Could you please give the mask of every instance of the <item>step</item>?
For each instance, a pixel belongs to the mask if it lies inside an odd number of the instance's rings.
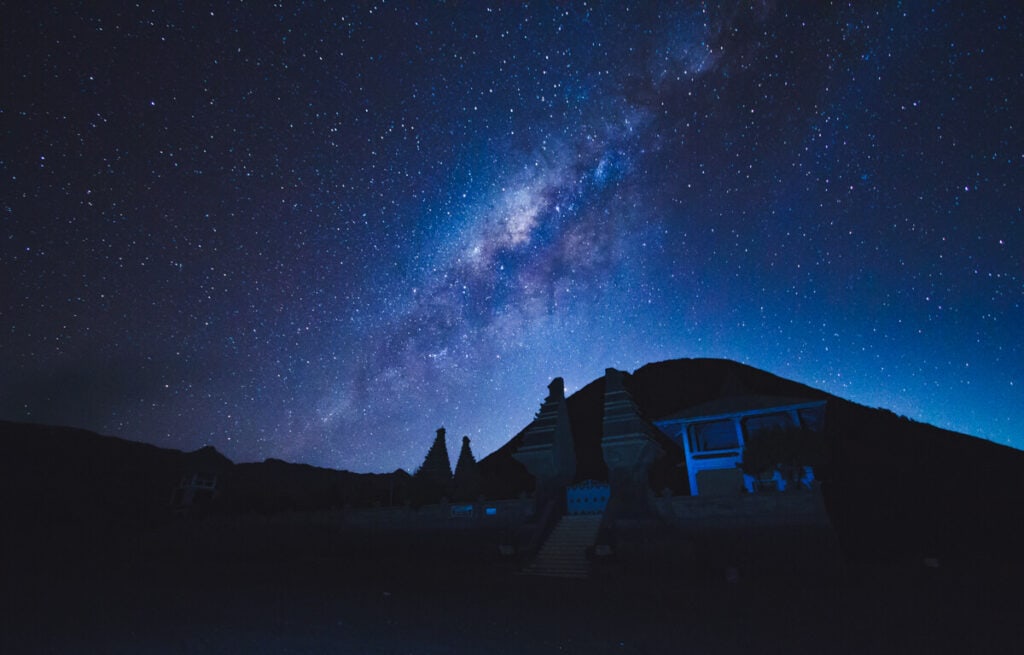
[[[586,555],[587,548],[594,543],[602,519],[601,515],[567,515],[562,517],[549,535],[533,562],[522,570],[522,574],[543,576],[573,578],[587,578],[590,565]]]
[[[585,565],[581,564],[563,564],[557,565],[553,564],[549,565],[539,563],[535,563],[524,570],[528,573],[535,572],[588,572],[589,568]]]

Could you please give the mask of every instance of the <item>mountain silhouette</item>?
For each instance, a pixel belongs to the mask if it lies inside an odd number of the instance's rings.
[[[72,428],[0,421],[0,479],[6,498],[16,499],[7,506],[8,516],[20,525],[55,525],[75,523],[101,525],[109,529],[133,529],[149,527],[169,518],[174,505],[174,492],[186,477],[198,474],[216,477],[215,491],[204,510],[225,513],[255,512],[260,513],[387,504],[404,493],[411,476],[401,470],[386,474],[361,474],[269,459],[263,462],[234,464],[210,445],[188,453]]]

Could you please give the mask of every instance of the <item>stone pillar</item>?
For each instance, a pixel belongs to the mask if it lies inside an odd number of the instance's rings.
[[[737,416],[732,419],[737,436],[737,446],[741,451],[745,446],[746,441],[742,422],[742,418]]]
[[[623,384],[623,372],[610,368],[606,369],[605,384],[602,450],[605,462],[608,467],[611,490],[611,499],[609,505],[617,516],[649,516],[656,513],[648,479],[650,465],[664,452],[653,436],[653,427],[641,418],[635,404]]]
[[[539,505],[563,492],[566,485],[572,482],[575,475],[576,462],[572,432],[565,400],[563,378],[554,378],[549,387],[549,395],[542,404],[536,418],[527,429],[520,446],[512,456],[524,465],[536,481],[536,496]]]
[[[798,409],[790,409],[788,413],[793,423],[793,427],[797,429],[801,429],[804,427],[801,420]]]

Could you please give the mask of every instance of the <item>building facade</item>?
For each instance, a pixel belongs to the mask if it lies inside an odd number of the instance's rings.
[[[748,492],[784,490],[796,483],[808,487],[813,480],[813,471],[810,465],[803,466],[798,476],[784,476],[780,470],[771,470],[760,476],[741,470],[746,445],[761,436],[777,433],[783,438],[796,438],[800,431],[819,437],[824,425],[826,401],[762,396],[738,396],[711,401],[653,421],[660,430],[683,448],[692,496],[738,493],[741,487]]]

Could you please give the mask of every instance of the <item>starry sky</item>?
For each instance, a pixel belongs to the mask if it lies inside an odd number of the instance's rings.
[[[443,424],[453,458],[464,433],[482,458],[531,421],[553,376],[564,376],[569,394],[613,366],[625,370],[676,357],[726,357],[908,417],[1024,449],[1024,58],[1024,5],[1018,2],[769,3],[510,3],[355,3],[84,3],[7,3],[2,23],[0,302],[0,418],[75,426],[189,451],[210,443],[237,462],[277,458],[357,471],[415,470]]]

